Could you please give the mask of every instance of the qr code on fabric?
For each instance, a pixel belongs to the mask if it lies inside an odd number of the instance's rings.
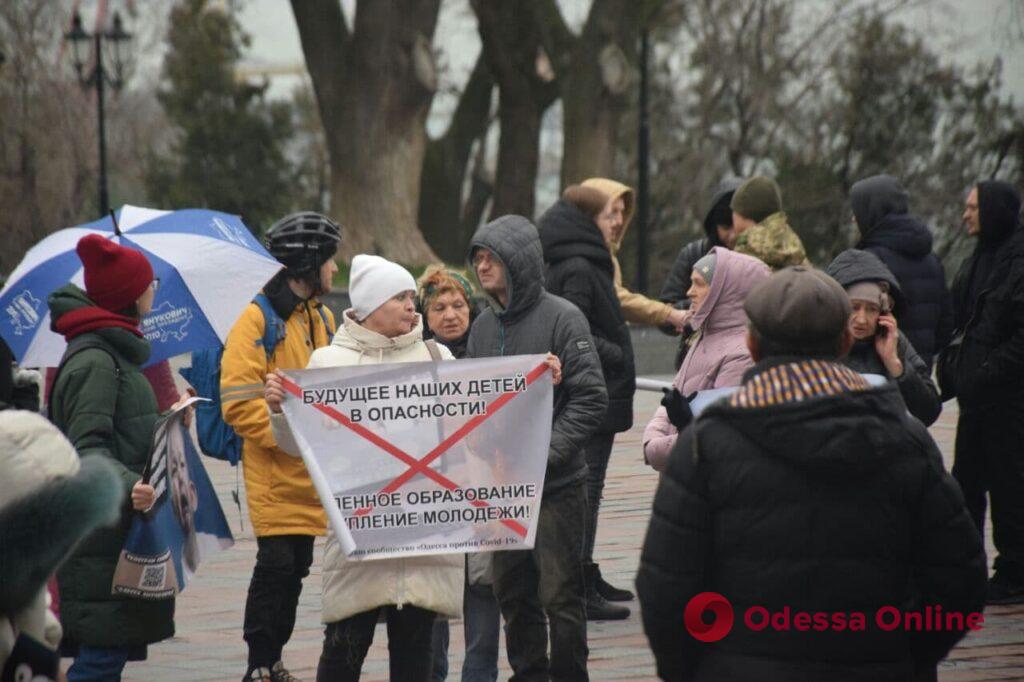
[[[166,575],[166,565],[155,565],[144,567],[141,577],[140,586],[143,589],[159,589],[164,586]]]

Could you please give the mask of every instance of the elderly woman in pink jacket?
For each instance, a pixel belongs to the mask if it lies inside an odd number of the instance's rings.
[[[705,390],[739,385],[746,370],[754,365],[746,345],[747,318],[742,306],[747,294],[770,275],[770,268],[758,259],[716,246],[695,264],[692,273],[692,284],[687,294],[691,301],[690,314],[687,325],[692,331],[686,356],[673,382],[674,387],[683,397]],[[645,429],[643,438],[645,460],[658,471],[663,470],[679,431],[671,422],[665,407],[659,407]]]

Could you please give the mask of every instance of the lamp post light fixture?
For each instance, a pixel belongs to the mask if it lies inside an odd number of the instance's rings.
[[[84,91],[94,87],[96,93],[98,128],[99,165],[99,207],[101,216],[107,215],[110,211],[107,181],[106,139],[105,122],[105,88],[108,86],[117,92],[124,86],[124,56],[122,52],[123,45],[132,37],[125,31],[119,11],[114,13],[109,29],[91,34],[85,31],[80,13],[76,11],[73,16],[71,28],[63,38],[71,44],[73,64],[78,80]],[[104,65],[104,43],[112,43],[112,54],[113,70],[108,70]],[[87,71],[86,54],[90,40],[93,42],[95,63],[91,70]]]

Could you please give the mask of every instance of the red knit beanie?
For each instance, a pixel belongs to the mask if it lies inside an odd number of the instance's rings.
[[[91,234],[79,240],[76,250],[84,266],[84,281],[87,295],[100,307],[115,312],[126,309],[142,295],[153,280],[153,269],[147,258],[139,251],[118,245],[113,241],[98,234]]]

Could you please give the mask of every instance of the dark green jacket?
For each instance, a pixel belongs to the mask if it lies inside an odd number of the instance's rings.
[[[174,600],[146,601],[110,594],[114,571],[134,515],[130,500],[131,488],[139,481],[151,451],[157,414],[157,399],[139,367],[149,358],[149,343],[123,328],[103,328],[74,337],[65,354],[66,361],[53,387],[50,400],[50,418],[69,439],[81,456],[100,455],[113,462],[120,476],[126,493],[119,525],[99,530],[84,540],[58,572],[61,614],[66,648],[72,649],[82,644],[97,647],[146,645],[174,635]],[[69,285],[53,293],[48,301],[53,321],[72,310],[94,305],[78,287]]]

